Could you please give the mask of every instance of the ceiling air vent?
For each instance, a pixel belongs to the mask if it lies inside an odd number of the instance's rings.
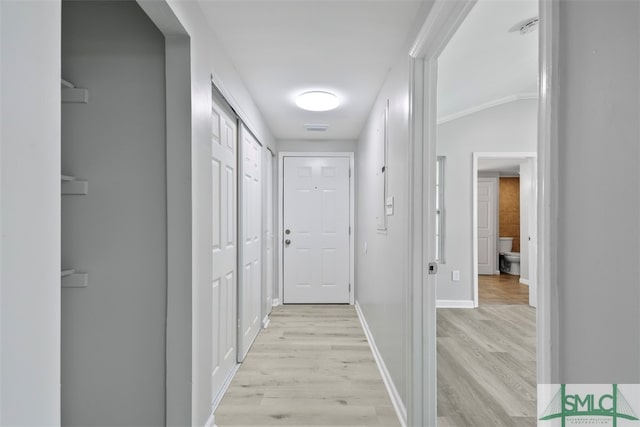
[[[539,18],[540,17],[536,16],[531,18],[526,19],[517,23],[509,29],[509,32],[518,32],[522,35],[526,34],[533,31],[538,27],[539,22]]]
[[[318,132],[325,132],[329,128],[329,124],[304,124],[304,126],[307,131]]]

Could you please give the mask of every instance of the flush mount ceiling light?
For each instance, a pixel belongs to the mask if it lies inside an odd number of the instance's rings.
[[[335,109],[339,104],[338,97],[332,93],[324,91],[308,91],[299,95],[296,100],[296,104],[299,108],[310,111],[327,111]]]

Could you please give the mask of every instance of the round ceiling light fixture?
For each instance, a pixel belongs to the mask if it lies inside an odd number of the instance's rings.
[[[339,104],[339,99],[335,94],[325,91],[308,91],[297,96],[296,104],[299,108],[310,111],[328,111],[337,108]]]

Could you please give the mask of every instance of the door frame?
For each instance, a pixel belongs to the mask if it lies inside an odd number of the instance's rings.
[[[472,268],[473,290],[473,302],[476,309],[479,305],[479,292],[478,287],[479,283],[478,276],[478,245],[477,241],[478,235],[478,193],[477,189],[478,181],[478,165],[480,160],[495,159],[504,159],[525,160],[529,161],[532,166],[535,174],[537,152],[473,152],[472,169]],[[534,269],[537,264],[537,254],[530,251],[529,256],[531,261],[529,265],[530,271]],[[536,206],[532,203],[536,202],[536,194],[532,192],[530,202],[532,206]],[[534,188],[537,188],[537,180],[535,175],[531,175],[534,181]],[[529,286],[535,286],[535,282],[530,281]],[[536,230],[529,227],[530,234]],[[498,240],[498,236],[496,236],[496,243]],[[532,279],[535,281],[535,274]],[[499,230],[495,231],[499,235]],[[530,247],[532,246],[530,241]]]
[[[343,157],[349,159],[350,174],[349,191],[349,224],[351,232],[349,240],[349,278],[350,282],[349,301],[350,306],[355,304],[355,283],[354,279],[355,275],[354,261],[355,239],[355,193],[354,152],[278,152],[278,226],[275,232],[278,233],[278,293],[277,298],[274,298],[274,306],[283,304],[284,286],[284,242],[282,230],[284,230],[284,157]]]
[[[435,210],[435,176],[437,113],[437,58],[475,4],[476,0],[435,0],[427,17],[409,51],[409,67],[410,137],[408,162],[409,170],[409,253],[413,255],[407,259],[410,278],[408,306],[410,326],[408,379],[408,425],[425,425],[433,426],[437,425],[436,316],[435,275],[428,275],[428,263],[435,259],[435,214],[425,215]],[[538,180],[538,214],[537,319],[537,384],[552,383],[558,376],[558,287],[556,251],[557,239],[555,232],[558,227],[557,213],[558,187],[557,143],[558,103],[558,26],[559,0],[539,0],[539,60]]]

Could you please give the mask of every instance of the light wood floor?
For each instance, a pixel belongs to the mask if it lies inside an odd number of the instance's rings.
[[[521,304],[528,305],[529,293],[529,287],[519,283],[519,276],[512,275],[503,273],[499,275],[479,275],[478,289],[479,305],[492,304]]]
[[[498,276],[480,276],[479,289],[480,308],[474,309],[437,309],[438,427],[454,426],[492,427],[505,426],[536,426],[536,330],[535,309],[528,306],[528,287],[518,283],[518,276],[502,275]]]
[[[217,426],[261,426],[270,425],[319,426],[399,426],[398,421],[359,321],[353,306],[323,305],[288,305],[274,308],[269,327],[261,332],[214,415]]]

